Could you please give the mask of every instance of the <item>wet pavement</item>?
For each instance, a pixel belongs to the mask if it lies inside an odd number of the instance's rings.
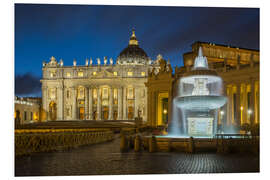
[[[120,139],[118,137],[113,141],[100,144],[85,146],[73,149],[55,152],[43,153],[37,153],[30,156],[15,157],[15,176],[47,176],[70,175],[109,175],[132,174],[171,174],[194,173],[229,173],[252,172],[259,172],[259,159],[258,155],[248,154],[233,154],[225,155],[213,153],[199,153],[195,154],[179,153],[149,153],[145,151],[137,153],[132,151],[125,153],[120,153]]]

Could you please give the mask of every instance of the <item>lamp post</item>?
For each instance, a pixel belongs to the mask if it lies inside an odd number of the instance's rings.
[[[242,116],[243,118],[243,108],[244,110],[243,106],[240,107],[241,113],[241,118],[240,125],[242,125],[243,121]]]
[[[250,124],[251,124],[250,119],[251,113],[252,115],[252,110],[250,109],[248,109],[248,119]]]

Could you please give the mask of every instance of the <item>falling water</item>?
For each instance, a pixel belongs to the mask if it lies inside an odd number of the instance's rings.
[[[173,104],[172,119],[170,125],[169,123],[169,128],[168,135],[171,136],[178,136],[182,134],[181,131],[180,125],[180,121],[179,116],[180,118],[180,114],[179,110],[175,104],[175,102],[173,99]]]
[[[216,73],[216,72],[208,69],[208,65],[207,58],[203,56],[201,47],[200,46],[198,55],[195,60],[193,70],[179,79],[178,78],[177,85],[177,89],[175,89],[173,103],[172,105],[173,109],[168,134],[170,136],[188,136],[190,133],[188,129],[189,127],[189,122],[192,124],[191,128],[195,129],[195,132],[203,132],[202,135],[209,135],[209,126],[212,122],[212,129],[211,134],[214,135],[217,131],[217,125],[218,113],[217,109],[223,106],[226,102],[227,98],[223,94],[223,85],[222,80]],[[204,128],[208,128],[205,131]],[[192,117],[189,121],[187,120]]]

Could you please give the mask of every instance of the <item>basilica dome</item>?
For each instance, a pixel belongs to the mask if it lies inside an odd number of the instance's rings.
[[[117,59],[117,63],[120,64],[147,64],[150,60],[147,55],[143,49],[139,47],[138,40],[136,39],[135,32],[136,31],[132,30],[132,35],[129,41],[129,45],[123,50],[120,53],[120,54]]]

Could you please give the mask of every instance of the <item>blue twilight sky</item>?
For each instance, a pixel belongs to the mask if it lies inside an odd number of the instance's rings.
[[[80,5],[15,4],[15,94],[21,96],[40,96],[41,85],[39,81],[42,75],[42,60],[49,61],[50,56],[55,56],[58,61],[61,57],[64,61],[64,65],[71,65],[74,58],[76,59],[78,64],[81,65],[85,63],[85,59],[92,57],[94,61],[99,56],[102,60],[104,56],[111,57],[115,60],[121,51],[128,45],[128,41],[131,34],[131,29],[135,28],[136,35],[140,46],[154,60],[159,53],[166,59],[169,58],[173,67],[183,65],[182,54],[191,50],[191,44],[197,41],[202,41],[239,47],[259,50],[259,8],[208,8],[176,7],[130,6],[102,6]]]

